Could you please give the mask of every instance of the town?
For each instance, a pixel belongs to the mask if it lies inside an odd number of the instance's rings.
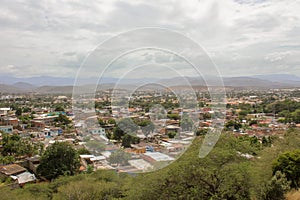
[[[92,99],[83,97],[76,103],[71,94],[40,94],[36,93],[16,94],[0,94],[0,176],[2,184],[10,184],[16,187],[25,185],[23,184],[50,180],[46,175],[40,174],[37,170],[42,156],[47,148],[56,143],[68,144],[76,150],[80,160],[76,173],[85,173],[101,169],[110,169],[119,172],[135,173],[152,171],[162,168],[175,160],[188,149],[194,138],[200,136],[204,137],[215,127],[211,124],[219,124],[223,126],[223,131],[238,137],[247,137],[258,145],[272,146],[272,137],[280,137],[290,128],[300,128],[300,89],[272,89],[268,90],[236,89],[228,87],[226,91],[226,104],[222,115],[212,108],[210,94],[202,89],[196,90],[197,104],[184,108],[174,93],[168,89],[139,90],[130,97],[127,108],[112,104],[112,89],[98,91]],[[252,159],[256,154],[242,154],[248,159]],[[123,117],[125,112],[127,117]]]

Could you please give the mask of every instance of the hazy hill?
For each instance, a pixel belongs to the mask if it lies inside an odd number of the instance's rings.
[[[49,93],[73,93],[74,78],[50,77],[43,77],[21,78],[9,77],[0,77],[0,93],[19,93],[26,92]],[[119,83],[117,78],[105,77],[101,79],[99,89],[103,89],[114,88],[116,83],[118,83],[119,87],[128,88],[136,88],[136,86],[141,86],[149,83],[153,83],[151,88],[157,88],[159,85],[165,87],[178,86],[176,87],[205,86],[207,82],[211,86],[220,86],[217,78],[209,75],[205,80],[198,77],[178,77],[162,79],[159,80],[154,78],[126,79],[122,79]],[[259,89],[268,88],[289,88],[300,87],[300,77],[294,75],[278,74],[272,75],[260,75],[252,76],[230,77],[224,77],[223,80],[224,86],[228,87],[247,88],[255,88]],[[98,82],[98,78],[93,77],[89,79],[80,79],[77,83],[81,89],[93,92],[94,89],[92,84],[96,84]]]

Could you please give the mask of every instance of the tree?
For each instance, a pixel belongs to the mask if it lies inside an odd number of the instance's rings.
[[[90,154],[90,153],[87,149],[83,147],[84,148],[81,148],[77,149],[78,154],[81,155],[86,154]]]
[[[295,123],[300,123],[300,109],[297,109],[296,111],[292,113],[292,118]]]
[[[130,160],[131,156],[129,153],[122,151],[124,150],[118,149],[120,150],[115,151],[110,155],[109,159],[108,159],[111,164],[114,164],[127,165],[129,160]]]
[[[125,132],[117,126],[117,128],[116,126],[113,130],[113,139],[117,140],[121,140],[122,138],[125,134]]]
[[[170,138],[174,138],[175,137],[177,133],[173,131],[169,131],[171,132],[168,132],[168,137]]]
[[[15,111],[15,115],[19,117],[20,116],[22,115],[22,109],[21,108],[17,108],[16,113]]]
[[[195,132],[196,136],[204,135],[208,133],[208,129],[201,129],[199,130],[198,130]]]
[[[86,144],[85,144],[88,149],[92,151],[97,151],[99,152],[105,150],[105,144],[104,144],[99,141],[93,140],[88,140],[90,141],[86,142]]]
[[[28,139],[21,138],[20,136],[13,134],[14,135],[6,134],[2,133],[2,143],[1,141],[2,147],[1,154],[4,156],[23,156],[25,155],[30,156],[36,152],[39,148],[43,148],[38,144],[36,143],[32,143],[30,139],[26,138]]]
[[[131,144],[136,144],[140,142],[140,139],[138,137],[131,134],[125,134],[125,135],[122,139],[122,146],[126,148],[132,147],[131,146]]]
[[[228,121],[225,125],[225,126],[227,129],[234,128],[235,130],[239,130],[242,126],[240,123],[232,120]]]
[[[56,178],[61,175],[73,175],[77,172],[80,165],[79,158],[77,151],[72,147],[72,145],[66,142],[55,142],[55,143],[48,147],[42,156],[40,160],[40,164],[37,169],[37,174],[49,180],[55,179]]]
[[[103,126],[107,124],[103,121],[104,120],[100,118],[99,120],[98,118],[98,122],[100,126]]]
[[[148,120],[145,120],[137,124],[140,126],[141,126],[141,128],[145,136],[147,136],[152,132],[155,130],[155,126],[152,121]]]
[[[137,131],[138,130],[138,126],[135,124],[134,124],[130,118],[125,118],[121,120],[118,123],[118,127],[124,131],[126,133],[133,133]]]
[[[116,122],[113,118],[109,118],[111,119],[108,119],[108,124],[116,124]]]
[[[279,171],[277,171],[270,181],[266,184],[261,195],[261,199],[268,200],[280,200],[285,199],[285,194],[290,188],[290,182],[288,181],[287,180],[284,174],[283,174]]]
[[[299,188],[300,174],[300,150],[295,150],[293,151],[289,151],[282,154],[278,156],[273,165],[273,174],[274,174],[278,171],[284,173],[287,179],[287,180],[291,181],[291,187],[294,188]]]
[[[169,114],[166,116],[170,119],[175,120],[179,120],[180,117],[179,114]]]
[[[122,146],[126,148],[127,148],[131,147],[132,139],[131,140],[131,135],[127,134],[122,138]]]
[[[57,106],[56,106],[54,111],[58,112],[59,111],[65,112],[63,111],[65,111],[63,107],[64,106],[59,105]]]
[[[180,123],[181,128],[182,126],[183,131],[188,131],[192,130],[193,126],[193,122],[192,119],[185,115],[186,116],[182,117],[182,119]]]
[[[67,125],[71,123],[71,119],[70,121],[69,119],[66,115],[60,114],[59,115],[57,119],[56,117],[56,122],[58,122],[64,125]]]

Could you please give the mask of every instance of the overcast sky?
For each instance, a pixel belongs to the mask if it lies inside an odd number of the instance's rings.
[[[135,1],[131,0],[124,1],[106,0],[99,1],[91,0],[49,1],[37,0],[0,0],[0,50],[1,54],[0,65],[1,75],[10,75],[18,77],[45,76],[74,77],[80,65],[89,52],[96,48],[98,44],[121,32],[142,27],[160,27],[177,31],[193,39],[204,48],[212,59],[217,65],[221,74],[225,76],[233,76],[263,74],[286,73],[300,75],[300,1],[296,0],[186,0],[158,0],[154,1],[144,0]]]

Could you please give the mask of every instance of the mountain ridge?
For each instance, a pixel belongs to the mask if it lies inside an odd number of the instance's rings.
[[[24,93],[28,92],[45,93],[72,93],[75,78],[69,78],[45,76],[26,78],[21,78],[11,77],[11,79],[8,76],[0,78],[0,93]],[[300,87],[300,77],[295,75],[281,74],[270,74],[268,75],[240,76],[232,77],[224,77],[222,78],[224,86],[229,87],[261,88],[296,88]],[[220,86],[220,81],[218,81],[217,77],[207,76],[205,80],[203,78],[195,77],[177,77],[162,79],[149,78],[131,79],[122,79],[119,83],[117,78],[105,77],[101,78],[99,84],[100,82],[101,89],[111,88],[117,83],[125,87],[133,87],[137,85],[154,84],[160,85],[165,87],[184,86],[205,86],[208,82],[210,86]],[[98,78],[92,77],[89,79],[81,79],[77,81],[78,85],[75,87],[81,87],[86,89],[98,82]]]

